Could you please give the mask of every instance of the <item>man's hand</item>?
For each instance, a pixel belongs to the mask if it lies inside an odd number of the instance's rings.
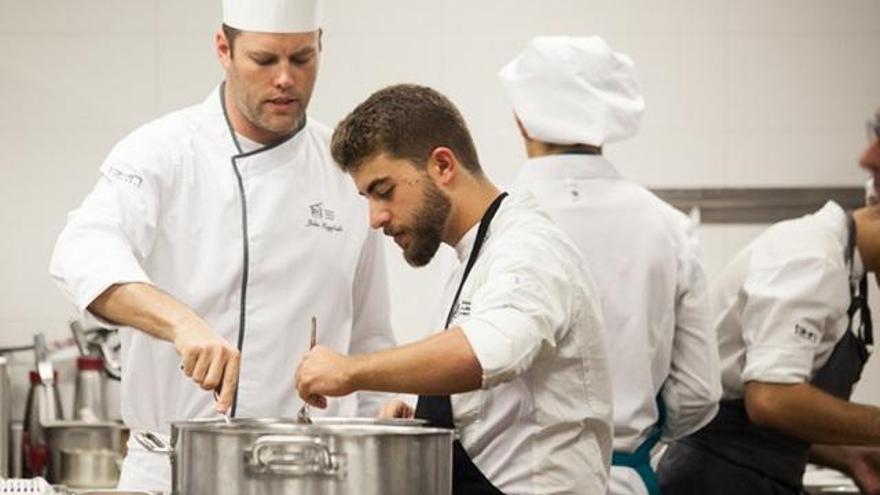
[[[296,380],[299,396],[308,404],[323,409],[327,407],[327,396],[336,397],[348,395],[356,391],[352,382],[351,363],[352,358],[341,355],[329,348],[321,346],[317,346],[308,352],[298,367],[296,374]]]
[[[139,329],[156,338],[171,342],[182,359],[181,370],[206,390],[219,390],[217,412],[224,413],[232,404],[238,384],[240,365],[240,354],[236,347],[216,335],[206,322],[189,307],[150,284],[133,282],[112,285],[98,296],[88,307],[89,311],[106,320]]]
[[[852,456],[847,473],[859,487],[862,494],[873,495],[880,495],[880,448],[862,447],[845,447],[850,450]]]
[[[240,353],[236,347],[219,336],[201,318],[193,318],[180,325],[174,327],[174,346],[182,360],[181,369],[185,375],[191,378],[205,390],[218,390],[217,411],[224,414],[232,405],[237,387],[240,368]]]
[[[859,486],[861,494],[880,495],[880,448],[844,445],[813,444],[810,449],[810,461],[815,463],[833,468],[846,474]]]
[[[397,418],[412,419],[415,415],[415,410],[410,405],[403,401],[398,399],[394,399],[385,403],[379,414],[379,418],[384,419],[393,419]]]

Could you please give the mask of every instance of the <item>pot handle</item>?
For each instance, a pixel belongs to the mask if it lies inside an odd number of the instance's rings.
[[[346,475],[345,455],[340,453],[332,453],[322,438],[299,435],[265,435],[258,438],[249,449],[245,450],[245,465],[249,473],[261,475],[275,475],[287,477],[300,477],[317,476],[344,479]]]
[[[174,452],[169,446],[165,445],[163,441],[150,431],[137,431],[134,435],[138,443],[139,443],[150,452],[158,454],[170,455]]]

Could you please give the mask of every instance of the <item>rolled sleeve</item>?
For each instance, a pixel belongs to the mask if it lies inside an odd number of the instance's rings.
[[[568,329],[565,324],[568,318],[571,290],[567,290],[567,282],[562,270],[554,270],[554,266],[529,266],[524,263],[498,263],[488,273],[487,280],[474,295],[471,315],[459,324],[468,340],[482,368],[482,388],[487,389],[508,381],[528,371],[541,351],[553,349]]]
[[[113,151],[101,168],[102,174],[96,186],[79,207],[68,216],[68,220],[56,243],[50,263],[50,274],[65,295],[80,311],[84,311],[91,302],[113,284],[136,282],[151,283],[141,264],[151,251],[155,238],[159,212],[159,165],[157,157],[144,154],[130,143],[123,142]]]
[[[781,383],[785,384],[798,383],[803,383],[809,380],[813,362],[814,351],[811,346],[804,346],[790,347],[778,345],[767,345],[763,346],[753,346],[748,349],[746,359],[747,363],[743,373],[743,381],[757,381],[769,383]]]
[[[742,377],[744,382],[753,381],[772,383],[801,383],[810,380],[818,348],[823,341],[837,341],[840,330],[833,325],[845,312],[847,289],[847,272],[829,260],[818,258],[800,258],[771,268],[754,271],[743,286],[745,303],[742,320],[745,349],[745,364]]]

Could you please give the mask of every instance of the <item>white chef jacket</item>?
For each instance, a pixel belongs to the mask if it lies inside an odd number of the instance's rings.
[[[483,369],[481,390],[451,396],[453,418],[463,446],[475,464],[492,483],[507,495],[604,493],[611,450],[611,400],[599,303],[577,249],[538,207],[531,194],[512,194],[501,203],[477,260],[463,288],[451,326],[461,326]],[[443,325],[475,239],[478,226],[474,226],[455,247],[460,263],[451,273],[437,317],[439,326]]]
[[[752,381],[771,383],[806,383],[826,363],[834,347],[846,330],[848,320],[846,311],[850,303],[849,282],[857,283],[864,273],[864,267],[857,248],[854,253],[852,279],[845,257],[848,233],[846,214],[838,204],[829,201],[816,213],[774,224],[740,252],[711,284],[710,300],[719,341],[724,399],[739,399],[744,396],[745,382]]]
[[[719,363],[715,336],[709,325],[706,281],[699,254],[699,242],[692,222],[684,215],[641,186],[624,179],[610,162],[601,155],[567,154],[529,159],[516,179],[516,187],[532,192],[540,204],[578,246],[599,288],[610,356],[612,389],[614,393],[614,450],[633,453],[649,435],[658,419],[656,397],[661,391],[667,412],[661,435],[666,439],[678,438],[699,429],[714,417],[720,395]],[[611,470],[609,494],[648,493],[635,469],[615,465]]]
[[[241,155],[225,117],[220,87],[199,105],[166,115],[141,127],[117,144],[102,166],[98,184],[78,209],[72,212],[55,248],[49,271],[68,298],[82,311],[110,285],[127,282],[151,283],[197,311],[219,335],[234,344],[239,343],[241,311],[244,304],[244,332],[236,417],[294,417],[301,404],[295,390],[294,370],[309,347],[310,316],[318,317],[318,342],[344,353],[363,353],[393,346],[383,248],[380,234],[369,228],[366,202],[358,195],[350,179],[335,165],[329,152],[330,129],[312,121],[287,141]],[[204,391],[179,371],[181,360],[171,343],[156,339],[143,332],[122,328],[122,416],[129,428],[168,434],[171,421],[216,416],[212,393]],[[377,414],[381,399],[377,394],[362,394],[359,401],[331,400],[327,411],[314,414]],[[243,208],[233,160],[240,175],[247,212]],[[168,458],[160,458],[161,465],[167,468]],[[138,486],[144,490],[168,487]],[[243,302],[242,280],[247,277]]]

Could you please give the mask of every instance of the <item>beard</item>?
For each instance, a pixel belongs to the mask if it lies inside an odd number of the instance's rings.
[[[253,126],[263,132],[271,134],[277,137],[286,137],[299,128],[304,124],[305,116],[304,108],[297,105],[290,114],[276,114],[267,108],[267,103],[262,95],[255,92],[253,88],[249,86],[247,82],[243,81],[236,70],[231,70],[229,83],[233,96],[233,102],[240,114]],[[290,93],[282,96],[294,97]],[[298,102],[302,103],[302,99],[298,97]]]
[[[436,253],[442,240],[442,234],[451,209],[451,202],[448,196],[441,191],[434,183],[427,180],[424,193],[425,198],[422,204],[415,213],[412,227],[410,229],[411,243],[403,249],[403,255],[408,264],[414,267],[421,267],[427,265]]]

